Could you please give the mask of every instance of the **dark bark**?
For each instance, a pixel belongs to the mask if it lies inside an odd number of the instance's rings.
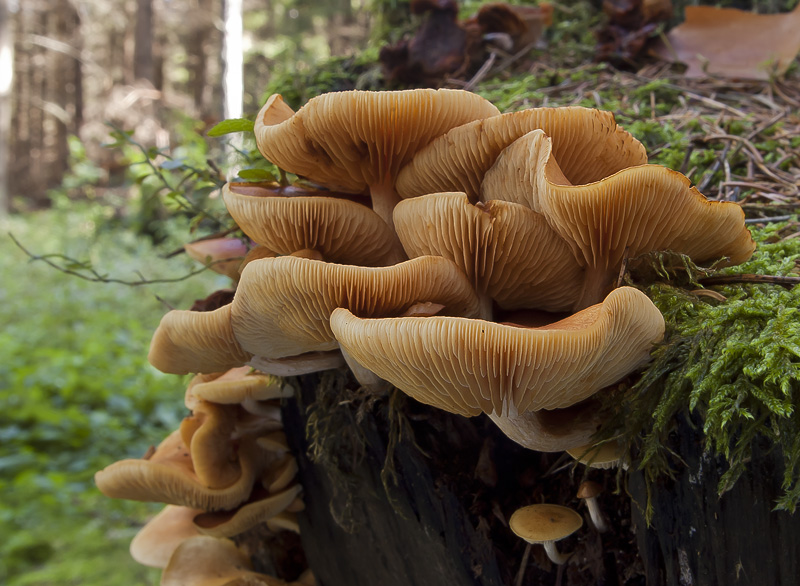
[[[677,470],[674,480],[664,479],[651,488],[653,510],[652,527],[646,528],[640,509],[635,516],[639,548],[645,565],[648,586],[720,585],[791,586],[797,585],[800,568],[797,553],[800,549],[800,518],[783,511],[772,510],[782,493],[783,458],[780,450],[766,451],[766,442],[755,442],[749,468],[729,491],[719,497],[717,491],[719,481],[727,467],[721,458],[704,453],[701,430],[682,417],[678,422],[670,446],[687,464]],[[642,473],[632,472],[629,485],[634,499],[642,508],[648,499]]]
[[[69,156],[68,135],[76,132],[73,109],[75,90],[72,79],[74,57],[62,52],[53,52],[48,55],[48,65],[51,70],[48,80],[48,93],[46,97],[64,115],[60,116],[51,116],[51,125],[54,129],[51,133],[51,140],[55,144],[49,145],[52,159],[47,167],[49,175],[48,187],[53,188],[59,185],[67,168]],[[72,40],[75,16],[75,9],[68,0],[62,0],[52,17],[54,21],[54,38],[68,46]]]
[[[6,0],[0,0],[0,53],[1,57],[0,66],[6,70],[0,72],[2,87],[0,87],[0,218],[8,214],[10,202],[9,191],[9,174],[11,162],[10,153],[10,138],[13,77],[7,78],[13,71],[13,51],[14,45],[12,35],[13,31],[11,17]]]
[[[285,432],[299,464],[299,480],[304,488],[305,511],[298,514],[304,553],[321,586],[408,586],[438,584],[453,586],[509,586],[514,583],[526,545],[509,530],[506,521],[516,508],[541,501],[562,504],[585,512],[575,494],[583,475],[606,486],[601,502],[613,530],[599,535],[586,519],[584,528],[558,545],[562,550],[575,552],[568,564],[560,570],[550,563],[540,546],[533,547],[522,584],[526,586],[552,586],[563,572],[561,584],[604,586],[643,586],[630,520],[629,498],[613,494],[615,472],[572,468],[565,454],[545,454],[523,449],[506,438],[486,417],[464,418],[422,405],[399,393],[373,398],[360,394],[350,374],[340,370],[297,378],[299,397],[285,402],[283,413]],[[277,567],[273,560],[256,559],[266,567]],[[293,581],[297,574],[278,574],[282,578]]]
[[[383,485],[381,474],[386,458],[387,439],[372,416],[368,415],[359,427],[365,448],[345,470],[335,468],[333,460],[319,465],[306,458],[310,444],[304,434],[308,420],[301,405],[293,400],[284,410],[285,423],[290,443],[300,462],[299,478],[305,489],[306,510],[300,517],[302,542],[310,565],[323,586],[356,586],[363,585],[408,586],[437,584],[502,586],[491,542],[469,525],[460,502],[446,486],[435,487],[429,464],[414,446],[401,443],[394,453],[398,484]],[[304,377],[300,400],[307,404],[312,403],[317,392],[315,377]]]
[[[215,29],[213,21],[214,9],[212,0],[199,0],[197,13],[192,20],[192,24],[187,34],[186,48],[187,56],[187,65],[190,75],[189,84],[196,111],[201,116],[206,115],[209,100],[208,89],[208,48],[209,40],[215,36]]]
[[[133,69],[135,80],[144,79],[154,84],[155,76],[155,71],[153,53],[153,41],[154,37],[153,24],[153,7],[152,0],[137,0],[136,19],[134,38],[134,56]]]

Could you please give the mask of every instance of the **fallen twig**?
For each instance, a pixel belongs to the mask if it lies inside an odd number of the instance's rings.
[[[732,274],[730,275],[720,275],[701,278],[697,281],[704,286],[713,285],[743,283],[772,284],[780,285],[786,287],[791,288],[800,283],[800,277],[773,275],[747,274]]]

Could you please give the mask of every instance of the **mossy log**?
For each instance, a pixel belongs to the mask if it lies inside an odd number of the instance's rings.
[[[640,553],[644,563],[648,586],[796,586],[800,578],[800,517],[773,508],[782,495],[783,455],[779,449],[768,450],[768,442],[758,439],[753,445],[752,459],[747,469],[729,491],[719,496],[718,488],[721,477],[728,468],[722,457],[708,454],[702,443],[702,432],[698,422],[680,416],[670,439],[670,448],[684,460],[685,466],[676,467],[674,478],[664,478],[649,488],[652,508],[651,526],[647,529],[642,510],[648,499],[644,476],[638,472],[631,472],[629,485],[631,493],[639,508],[633,507]]]

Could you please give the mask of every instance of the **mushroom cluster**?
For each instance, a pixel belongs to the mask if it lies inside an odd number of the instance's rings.
[[[485,412],[510,438],[531,449],[557,451],[586,445],[600,424],[591,397],[648,361],[650,347],[663,336],[664,320],[650,300],[635,288],[613,288],[624,259],[651,251],[670,250],[691,256],[695,262],[720,261],[738,264],[755,249],[737,204],[708,201],[681,174],[646,162],[645,147],[617,125],[610,113],[584,108],[538,108],[504,114],[473,93],[451,90],[413,90],[398,92],[344,92],[319,96],[295,112],[274,94],[256,117],[255,132],[259,149],[270,161],[319,187],[229,184],[222,193],[232,217],[256,245],[245,260],[234,301],[212,312],[175,311],[166,315],[152,341],[150,362],[167,373],[209,372],[249,364],[269,373],[291,362],[297,374],[347,361],[363,383],[383,379],[422,402],[469,417]]]
[[[185,393],[185,404],[192,414],[183,420],[179,428],[142,458],[119,461],[98,472],[94,477],[98,488],[108,497],[167,503],[167,507],[141,530],[131,544],[131,556],[141,564],[165,569],[174,564],[175,553],[187,539],[201,535],[219,538],[234,537],[263,522],[273,531],[287,530],[300,533],[295,514],[304,508],[300,495],[302,488],[295,480],[297,464],[288,447],[281,422],[279,399],[291,395],[292,389],[277,377],[254,373],[246,366],[221,373],[194,376]],[[266,581],[262,583],[277,584],[281,581]]]
[[[588,450],[600,424],[597,395],[643,365],[664,332],[664,318],[646,295],[634,288],[615,286],[627,258],[654,251],[669,250],[690,256],[694,262],[739,263],[751,256],[755,246],[737,204],[706,200],[681,173],[648,163],[644,146],[617,125],[612,114],[585,108],[536,108],[502,115],[491,103],[467,91],[413,90],[397,92],[343,92],[315,97],[295,113],[277,94],[270,97],[254,121],[258,148],[268,160],[302,179],[294,184],[228,183],[222,193],[229,212],[251,243],[238,270],[238,283],[232,301],[209,311],[172,311],[164,317],[152,340],[149,359],[161,371],[178,374],[201,373],[187,396],[196,415],[143,462],[116,464],[98,475],[98,483],[107,494],[132,498],[157,467],[172,466],[169,485],[157,496],[175,504],[217,512],[241,505],[256,479],[268,498],[290,508],[298,492],[285,483],[292,474],[278,435],[265,427],[270,407],[251,409],[256,397],[229,399],[205,390],[226,378],[215,373],[244,367],[275,375],[301,374],[348,364],[362,385],[378,390],[390,384],[423,403],[469,417],[485,412],[506,435],[526,448],[543,451]],[[253,515],[212,512],[194,517],[199,532],[229,535],[221,526]],[[111,479],[118,470],[130,475],[126,488]],[[203,459],[194,448],[214,444],[214,453]],[[187,486],[195,498],[176,498],[178,485]],[[286,516],[272,516],[273,524],[296,527]],[[265,453],[275,465],[266,476]],[[221,439],[236,438],[235,449]],[[221,404],[236,403],[233,413]]]

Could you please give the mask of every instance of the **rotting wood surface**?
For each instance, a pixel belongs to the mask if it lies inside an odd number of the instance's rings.
[[[753,447],[753,456],[748,468],[729,491],[719,497],[717,491],[719,482],[727,467],[721,458],[704,453],[699,425],[695,420],[691,426],[682,415],[671,438],[674,443],[670,447],[684,459],[686,466],[677,467],[674,481],[666,479],[652,487],[653,517],[651,527],[646,529],[641,510],[633,506],[640,552],[645,565],[648,586],[797,586],[800,574],[800,517],[772,509],[782,493],[781,484],[784,457],[778,449],[770,453],[757,441]],[[634,471],[630,475],[630,490],[635,501],[643,507],[647,498],[643,475]]]

